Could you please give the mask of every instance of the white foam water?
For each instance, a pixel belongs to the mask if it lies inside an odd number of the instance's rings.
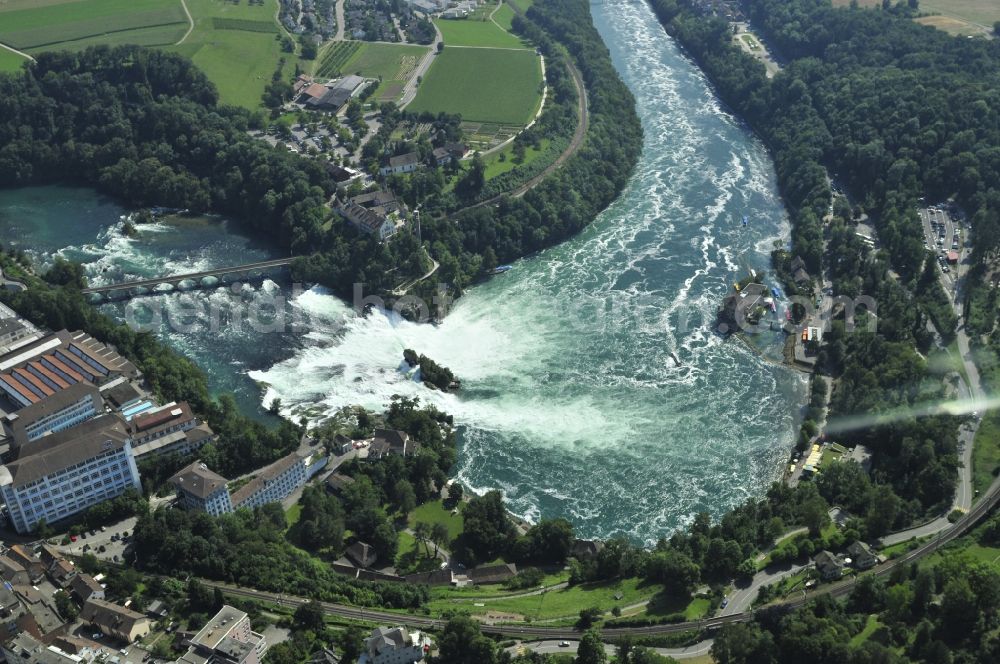
[[[645,132],[644,152],[626,192],[576,239],[515,264],[514,270],[470,291],[439,326],[418,325],[377,311],[364,318],[316,288],[301,295],[295,305],[341,320],[339,328],[305,335],[305,345],[290,358],[251,376],[266,386],[266,399],[280,397],[287,414],[329,412],[354,402],[379,409],[396,393],[420,398],[454,414],[461,428],[461,453],[455,475],[474,490],[502,489],[514,511],[529,519],[566,515],[583,535],[605,537],[618,532],[647,543],[688,522],[698,510],[718,514],[765,488],[793,440],[804,383],[796,374],[765,362],[741,344],[721,339],[709,329],[715,308],[733,279],[750,268],[765,271],[772,242],[789,234],[769,160],[762,146],[719,105],[701,74],[665,35],[644,3],[592,4],[596,21],[622,75],[635,93]],[[412,348],[451,368],[464,382],[460,394],[436,393],[409,379],[399,368],[404,348]],[[745,228],[739,220],[745,213],[752,222]]]

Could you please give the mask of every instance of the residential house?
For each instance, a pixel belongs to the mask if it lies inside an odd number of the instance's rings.
[[[571,551],[571,555],[579,560],[595,557],[603,548],[603,542],[596,540],[586,540],[578,539],[574,541]]]
[[[33,624],[37,627],[38,635],[43,636],[48,635],[63,626],[64,622],[55,610],[54,604],[50,597],[44,595],[38,590],[32,586],[24,586],[18,585],[11,587],[21,604],[31,616]]]
[[[380,240],[384,240],[392,236],[396,231],[396,224],[387,216],[361,206],[351,201],[347,201],[336,209],[343,217],[360,231],[364,233],[377,236]]]
[[[0,557],[0,576],[5,581],[14,585],[31,585],[32,581],[28,572],[22,565],[5,555]]]
[[[105,590],[98,581],[88,574],[80,573],[73,577],[70,583],[70,588],[80,601],[85,602],[91,599],[105,600]]]
[[[869,545],[861,541],[855,541],[847,547],[847,552],[851,559],[854,567],[861,570],[866,570],[878,564],[879,560],[877,555]]]
[[[365,208],[373,211],[384,216],[388,216],[395,212],[402,210],[402,206],[393,191],[386,189],[377,189],[372,191],[366,192],[350,198],[350,201]]]
[[[352,477],[336,473],[333,473],[327,478],[326,483],[327,490],[334,494],[340,494],[353,484],[355,481]]]
[[[380,175],[401,174],[416,171],[420,163],[418,154],[414,152],[390,157],[388,165],[381,167],[379,171]]]
[[[151,622],[149,618],[125,607],[99,599],[90,599],[84,603],[80,616],[81,620],[96,627],[105,635],[127,643],[131,643],[149,633]]]
[[[234,511],[227,485],[227,480],[221,476],[208,469],[206,465],[198,460],[179,471],[168,480],[176,489],[180,504],[186,509],[199,510],[214,516]]]
[[[44,576],[45,567],[40,559],[20,544],[16,544],[11,546],[5,554],[26,569],[33,585]]]
[[[389,628],[385,627],[378,627],[373,630],[371,637],[365,639],[365,648],[357,664],[412,664],[421,660],[429,654],[433,644],[430,638],[418,631],[410,632],[404,627]]]
[[[452,585],[454,582],[454,572],[450,569],[439,569],[434,571],[411,574],[404,577],[405,581],[409,583],[431,585]]]
[[[455,161],[459,161],[463,159],[468,155],[469,151],[468,147],[464,144],[455,142],[447,143],[444,147]]]
[[[373,448],[377,443],[380,447],[384,444],[388,445],[388,452],[399,455],[408,456],[416,453],[419,449],[419,443],[410,440],[409,435],[405,432],[397,430],[385,429],[375,429],[374,436]]]
[[[98,653],[97,649],[82,649],[78,652],[71,652],[53,644],[49,644],[27,632],[22,632],[2,644],[2,651],[8,663],[29,664],[89,664],[94,661]]]
[[[73,563],[63,558],[58,558],[53,564],[49,571],[51,577],[55,584],[64,589],[69,586],[73,578],[78,573]]]
[[[470,581],[478,585],[495,584],[503,583],[516,576],[518,573],[516,565],[512,563],[479,567],[468,570],[466,574]]]
[[[364,568],[372,567],[378,560],[378,555],[370,545],[364,542],[359,541],[348,546],[345,552],[347,558],[359,567]]]
[[[342,191],[347,189],[356,182],[360,182],[364,180],[366,174],[351,168],[338,165],[328,161],[325,165],[327,171],[336,184],[338,190]]]
[[[436,165],[439,166],[443,166],[454,160],[450,152],[444,147],[434,148],[432,152],[432,156]]]
[[[814,561],[817,570],[823,580],[833,580],[838,579],[842,576],[844,565],[843,560],[829,551],[824,550],[815,556]]]

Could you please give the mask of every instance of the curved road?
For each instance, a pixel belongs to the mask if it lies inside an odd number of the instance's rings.
[[[195,26],[195,24],[186,4],[185,0],[180,0],[184,12],[190,25],[184,35],[173,45],[180,45],[189,37]],[[277,13],[274,20],[280,24],[277,19]]]

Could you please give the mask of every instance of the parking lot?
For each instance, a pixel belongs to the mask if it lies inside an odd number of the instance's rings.
[[[76,537],[76,541],[72,541],[67,545],[58,544],[57,548],[64,553],[77,556],[86,553],[91,553],[100,559],[115,562],[121,562],[132,535],[136,521],[134,517],[122,521],[116,524],[92,531],[88,531]]]
[[[966,239],[967,228],[958,210],[948,205],[933,205],[918,209],[923,228],[926,248],[935,253],[942,275],[942,282],[950,296],[954,298],[957,282],[965,268],[964,264],[968,254],[967,237]]]

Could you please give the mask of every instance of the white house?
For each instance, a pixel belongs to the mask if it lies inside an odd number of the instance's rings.
[[[358,664],[412,664],[422,660],[430,651],[433,644],[430,638],[418,631],[410,632],[404,627],[389,628],[385,627],[378,627],[373,630],[371,637],[365,639],[365,651],[358,660]]]

